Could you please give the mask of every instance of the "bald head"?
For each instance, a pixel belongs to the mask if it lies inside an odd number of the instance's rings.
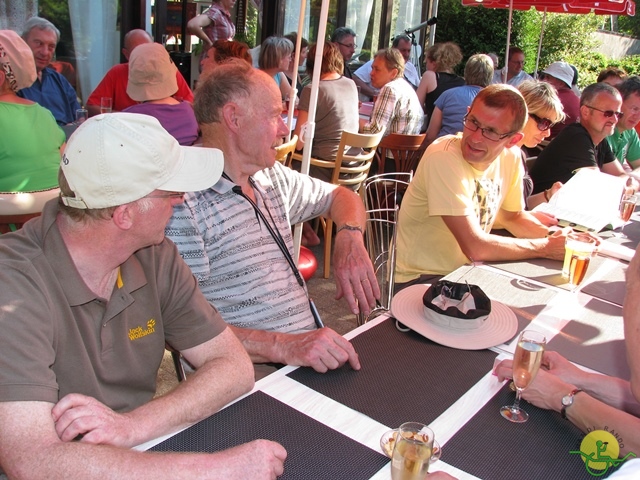
[[[153,38],[145,30],[139,29],[135,29],[130,31],[125,35],[124,40],[124,44],[122,52],[125,57],[128,60],[131,53],[136,47],[142,44],[153,43]]]

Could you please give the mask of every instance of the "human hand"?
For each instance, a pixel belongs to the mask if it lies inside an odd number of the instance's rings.
[[[334,331],[326,327],[312,331],[298,334],[280,334],[277,339],[277,347],[280,353],[276,361],[290,365],[311,367],[318,372],[324,373],[329,370],[336,369],[348,362],[355,371],[361,368],[358,355],[350,342]]]
[[[259,480],[274,480],[284,472],[284,462],[287,456],[287,452],[280,444],[268,440],[260,439],[226,450],[212,454],[212,458],[215,462],[210,470],[215,473],[215,478],[222,478],[232,480],[242,480],[246,479]]]
[[[563,228],[555,231],[547,237],[547,244],[545,250],[545,256],[550,259],[563,260],[565,253],[565,244],[567,235],[571,232],[571,228]]]
[[[557,218],[553,215],[545,212],[539,211],[530,211],[531,215],[535,217],[539,222],[548,227],[554,226],[558,224]]]
[[[549,199],[563,187],[563,183],[558,181],[559,182],[556,182],[550,187],[549,192]]]
[[[523,391],[522,398],[534,405],[540,408],[549,409],[559,411],[561,407],[561,398],[572,390],[574,387],[560,378],[540,368],[533,382]],[[497,376],[499,381],[510,380],[513,376],[513,370],[512,372],[513,360],[502,360],[494,369],[493,374]]]
[[[545,370],[549,373],[556,376],[565,382],[584,388],[585,377],[589,374],[577,367],[557,352],[553,351],[545,351],[543,354],[540,368]]]
[[[92,444],[103,444],[124,447],[131,447],[137,444],[133,437],[134,427],[133,423],[129,416],[117,413],[94,398],[80,394],[68,394],[58,401],[51,411],[57,435],[64,442],[74,441],[80,434],[80,441]]]
[[[334,275],[337,288],[336,299],[345,298],[352,312],[357,315],[361,311],[367,316],[376,305],[376,299],[380,299],[380,289],[370,260],[364,244],[362,235],[359,231],[341,230],[335,237],[333,260]]]

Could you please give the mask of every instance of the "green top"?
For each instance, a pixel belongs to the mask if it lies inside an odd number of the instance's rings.
[[[634,167],[633,163],[640,159],[640,140],[635,129],[631,129],[620,132],[616,129],[613,134],[607,137],[607,140],[614,154],[620,163],[622,164],[626,161],[633,167]]]
[[[2,142],[0,142],[0,192],[25,192],[49,189],[58,186],[57,178],[60,161],[60,148],[64,143],[66,138],[63,130],[59,127],[50,111],[35,103],[28,105],[4,102],[0,102],[0,132],[2,132]]]

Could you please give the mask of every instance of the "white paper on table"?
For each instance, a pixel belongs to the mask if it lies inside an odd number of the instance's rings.
[[[617,228],[624,224],[619,215],[619,206],[626,182],[626,178],[618,177],[604,173],[598,170],[585,168],[580,170],[557,192],[551,198],[548,203],[542,203],[534,208],[534,211],[540,211],[554,215],[562,226],[570,226],[578,230],[598,232],[608,225]]]
[[[634,249],[618,244],[608,241],[603,241],[598,247],[598,253],[605,256],[625,261],[630,262],[633,257],[635,253]]]

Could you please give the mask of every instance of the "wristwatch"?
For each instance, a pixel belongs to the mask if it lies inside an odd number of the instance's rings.
[[[343,225],[337,228],[336,233],[336,234],[343,230],[359,231],[362,235],[364,233],[362,227],[358,224],[354,222],[348,222]]]
[[[567,395],[562,398],[562,405],[561,412],[560,412],[563,419],[567,419],[566,413],[566,409],[573,404],[575,395],[583,391],[582,389],[574,389]]]

